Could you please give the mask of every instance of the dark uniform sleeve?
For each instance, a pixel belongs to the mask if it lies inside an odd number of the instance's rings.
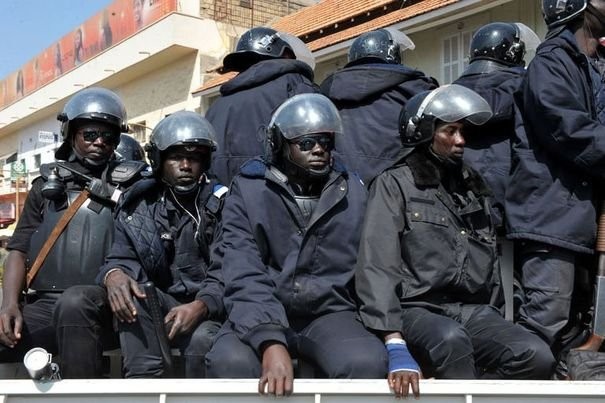
[[[376,331],[402,331],[403,327],[401,316],[402,309],[396,290],[402,282],[402,273],[406,265],[401,256],[402,251],[401,240],[405,225],[405,208],[402,192],[395,178],[387,171],[377,177],[370,187],[370,193],[361,238],[355,278],[356,288],[360,304],[360,310],[361,318],[365,326]]]
[[[196,299],[201,300],[205,303],[208,309],[208,318],[215,320],[220,320],[224,318],[224,306],[223,302],[224,292],[224,284],[221,265],[223,254],[219,246],[221,242],[222,226],[222,219],[218,219],[214,231],[213,241],[210,246],[210,263],[205,278],[202,282],[200,291],[196,295]]]
[[[119,218],[114,220],[114,239],[110,251],[105,260],[105,264],[101,267],[96,280],[97,284],[102,285],[106,274],[113,268],[120,268],[129,276],[139,283],[143,283],[149,280],[140,262],[130,238],[126,233],[123,224]]]
[[[225,201],[225,206],[223,210],[223,231],[218,251],[214,256],[218,258],[215,263],[222,266],[225,285],[225,304],[235,332],[242,341],[246,342],[259,353],[261,344],[266,341],[275,341],[287,345],[284,329],[288,327],[287,319],[284,307],[275,295],[275,285],[268,273],[252,231],[250,220],[247,212],[249,208],[271,208],[263,205],[247,206],[238,186],[238,177],[232,183],[230,192]]]
[[[8,243],[7,250],[17,250],[27,254],[30,246],[30,240],[32,235],[37,229],[42,222],[45,199],[42,196],[41,190],[44,183],[43,177],[37,177],[32,183],[32,187],[25,201],[23,210],[21,214],[15,230]]]
[[[529,66],[524,84],[524,101],[523,116],[537,141],[550,152],[557,156],[563,162],[567,162],[591,175],[605,177],[605,126],[601,125],[588,109],[591,101],[585,97],[591,98],[593,94],[583,94],[581,82],[587,79],[578,74],[573,74],[572,70],[576,69],[575,64],[566,52],[560,48],[541,52]]]

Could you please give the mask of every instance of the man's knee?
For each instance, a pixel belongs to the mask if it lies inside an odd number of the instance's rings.
[[[469,333],[464,327],[452,321],[450,324],[441,323],[435,331],[435,336],[424,346],[420,345],[420,351],[426,351],[426,357],[419,356],[418,360],[422,367],[428,364],[427,373],[434,373],[436,377],[451,379],[471,379],[476,377],[476,373],[474,361],[474,350]],[[413,354],[419,349],[417,348],[410,348]]]
[[[517,352],[514,352],[508,363],[503,363],[504,377],[511,379],[550,379],[556,364],[556,361],[548,345],[537,336],[529,333],[527,338]]]
[[[220,325],[213,326],[203,323],[196,328],[192,334],[188,346],[183,350],[185,350],[184,354],[190,356],[205,356],[210,350]]]
[[[89,317],[90,308],[94,306],[93,310],[98,311],[97,304],[94,300],[101,297],[100,295],[103,291],[100,287],[92,286],[73,286],[64,291],[58,299],[56,303],[53,318],[55,326],[68,325],[79,325],[80,319]]]
[[[436,337],[432,346],[429,346],[429,352],[432,358],[441,361],[453,361],[461,357],[472,355],[474,350],[472,345],[471,338],[468,332],[462,325],[452,322],[450,325],[440,324],[439,328],[435,330]]]
[[[259,359],[251,348],[241,342],[235,343],[230,340],[225,340],[221,336],[215,343],[211,350],[207,353],[205,358],[206,370],[206,376],[210,378],[258,378],[261,374]]]
[[[333,367],[327,371],[326,375],[330,378],[341,379],[377,379],[384,378],[388,371],[388,359],[386,349],[382,343],[377,338],[377,343],[370,343],[362,349],[355,350],[344,356],[333,357],[332,361]]]

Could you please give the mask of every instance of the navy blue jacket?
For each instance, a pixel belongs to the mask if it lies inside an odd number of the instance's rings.
[[[525,69],[520,67],[510,67],[488,73],[463,75],[454,82],[473,90],[483,97],[491,107],[494,116],[485,124],[476,128],[468,127],[465,133],[465,144],[464,161],[481,175],[494,195],[491,201],[494,222],[497,226],[502,224],[503,212],[505,201],[505,190],[509,179],[511,164],[510,140],[514,135],[514,93],[518,91],[525,73]]]
[[[206,116],[217,132],[218,150],[213,153],[212,170],[222,183],[228,184],[239,171],[240,167],[246,160],[264,153],[265,129],[269,122],[272,114],[279,105],[292,96],[303,93],[320,91],[313,82],[313,72],[308,65],[300,61],[288,59],[272,59],[256,63],[220,87],[221,97],[214,102],[207,111]]]
[[[107,272],[113,268],[120,268],[139,283],[153,281],[155,286],[184,303],[199,299],[206,303],[211,318],[221,317],[223,310],[222,298],[223,294],[222,277],[220,271],[209,273],[210,247],[216,235],[220,230],[220,202],[215,212],[209,211],[207,201],[212,197],[215,188],[222,187],[213,180],[205,183],[197,199],[198,207],[202,213],[198,233],[194,226],[192,218],[172,202],[172,198],[166,195],[164,186],[155,179],[147,179],[139,182],[126,192],[117,212],[113,245],[104,265],[97,276],[97,283],[101,285]]]
[[[213,264],[222,265],[225,287],[225,305],[232,328],[239,338],[258,351],[261,344],[269,339],[287,345],[285,332],[292,320],[311,320],[328,313],[355,310],[353,279],[362,222],[368,193],[358,178],[333,170],[324,188],[319,201],[307,225],[283,174],[274,167],[269,167],[258,158],[246,163],[233,181],[223,209],[223,230],[220,243],[213,255]]]
[[[566,27],[542,43],[528,69],[522,85],[522,95],[515,99],[525,124],[517,117],[513,147],[512,175],[506,194],[506,210],[510,238],[536,240],[578,252],[593,252],[596,233],[596,223],[595,192],[605,174],[605,128],[597,119],[588,60],[580,51],[573,33]]]
[[[401,147],[398,125],[399,115],[407,100],[418,93],[436,88],[438,84],[435,79],[428,77],[421,72],[402,65],[382,64],[374,63],[343,68],[327,77],[321,84],[321,91],[333,101],[339,110],[343,121],[344,135],[336,138],[335,156],[343,162],[349,171],[358,173],[366,183],[395,162]]]

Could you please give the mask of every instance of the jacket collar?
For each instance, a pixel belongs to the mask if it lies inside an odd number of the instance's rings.
[[[271,59],[256,63],[246,70],[240,73],[219,88],[222,96],[226,96],[237,92],[256,87],[289,73],[297,73],[306,77],[312,82],[314,75],[313,70],[306,64],[298,60],[288,59]]]
[[[430,187],[440,187],[442,179],[440,169],[436,162],[426,156],[424,152],[417,150],[405,158],[414,179],[414,183],[419,187],[423,188]],[[469,190],[478,196],[490,196],[491,192],[479,174],[465,164],[464,163],[460,169],[460,176],[465,190]]]

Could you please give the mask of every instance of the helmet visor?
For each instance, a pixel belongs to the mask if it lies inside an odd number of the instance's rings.
[[[538,46],[540,45],[541,41],[537,34],[529,27],[522,23],[513,23],[517,28],[519,32],[519,36],[520,40],[525,45],[525,51],[526,55],[525,60],[529,60],[528,56],[533,57]]]
[[[465,87],[455,84],[441,86],[428,95],[419,109],[425,108],[420,112],[424,115],[430,115],[442,121],[450,123],[465,120],[475,125],[481,125],[487,122],[492,116],[492,112],[488,103],[477,93]]]
[[[180,111],[171,115],[159,122],[152,132],[150,141],[161,151],[163,151],[174,145],[183,144],[196,144],[211,147],[216,147],[217,143],[214,129],[208,121],[194,112]]]
[[[326,97],[320,94],[316,94],[309,93],[295,96],[287,100],[275,111],[269,124],[270,129],[277,127],[285,138],[289,140],[308,134],[321,133],[335,133],[342,134],[342,123],[338,111],[331,101]]]
[[[296,59],[301,61],[308,65],[313,71],[315,67],[315,58],[309,49],[304,42],[297,37],[293,35],[283,32],[279,32],[279,37],[283,40],[290,46],[294,53],[296,57]]]

